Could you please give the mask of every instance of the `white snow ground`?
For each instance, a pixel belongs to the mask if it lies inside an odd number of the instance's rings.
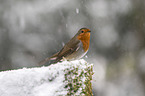
[[[66,95],[66,91],[68,90],[64,89],[65,84],[63,83],[64,77],[64,70],[73,66],[77,67],[78,65],[80,70],[86,67],[85,62],[86,64],[86,61],[82,59],[81,60],[77,60],[69,62],[67,61],[61,62],[63,63],[59,63],[52,65],[51,65],[47,67],[29,68],[25,68],[17,70],[6,71],[0,72],[0,96],[53,96],[62,95]],[[81,66],[80,64],[81,62]]]

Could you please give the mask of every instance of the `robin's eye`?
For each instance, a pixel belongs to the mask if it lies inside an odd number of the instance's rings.
[[[81,33],[84,33],[84,31],[81,31]]]

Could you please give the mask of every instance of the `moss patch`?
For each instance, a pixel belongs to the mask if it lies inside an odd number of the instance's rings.
[[[84,64],[81,64],[73,67],[67,68],[65,71],[64,69],[65,73],[65,79],[64,81],[66,85],[65,84],[65,88],[66,88],[68,92],[66,96],[81,96],[79,95],[84,96],[93,96],[92,91],[92,83],[91,83],[93,72],[93,65],[91,65],[86,62],[85,65],[86,67],[85,68],[81,68],[83,65],[84,67]]]

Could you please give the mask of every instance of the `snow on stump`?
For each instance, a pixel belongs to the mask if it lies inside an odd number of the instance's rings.
[[[80,60],[71,61],[71,62],[66,61],[52,65],[46,67],[30,68],[25,68],[17,70],[8,71],[0,72],[0,96],[77,96],[92,96],[92,87],[91,83],[93,72],[93,66],[92,64],[88,64],[85,60],[82,59]]]

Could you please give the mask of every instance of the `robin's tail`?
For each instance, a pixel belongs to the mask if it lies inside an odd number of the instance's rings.
[[[61,62],[61,59],[59,58],[55,59],[50,57],[46,58],[44,60],[40,61],[38,65],[40,66],[45,65],[43,66],[47,65],[45,66],[49,65],[59,62]]]
[[[48,57],[43,60],[39,62],[39,66],[45,65],[50,65],[52,63],[56,63],[60,61],[62,59],[57,57],[59,57],[58,54],[59,52],[55,54],[50,57]],[[46,64],[46,63],[47,63],[48,64]]]
[[[39,62],[39,66],[45,65],[51,65],[49,64],[60,62],[62,58],[62,56],[59,56],[59,52],[57,52],[57,53],[53,55],[50,57],[48,57],[43,60]],[[46,63],[47,63],[48,64],[46,64]]]

